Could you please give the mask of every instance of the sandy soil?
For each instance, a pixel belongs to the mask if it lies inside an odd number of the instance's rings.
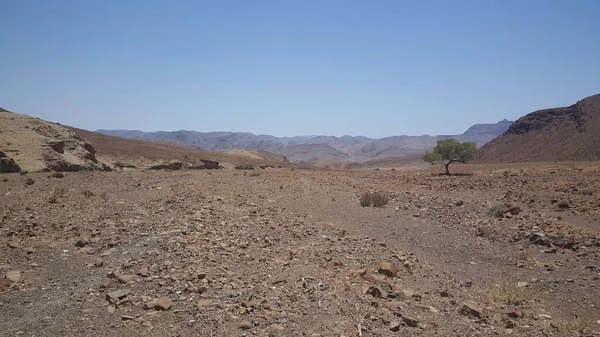
[[[597,336],[600,329],[600,261],[600,163],[567,163],[563,164],[474,165],[453,167],[455,171],[474,175],[439,177],[437,167],[415,172],[385,171],[323,171],[282,169],[155,172],[136,170],[127,171],[66,173],[64,178],[49,177],[47,173],[1,174],[0,179],[0,336],[51,336],[401,336]],[[360,195],[373,190],[389,196],[389,203],[381,208],[359,206]],[[496,217],[487,214],[497,204],[520,207]],[[36,181],[27,186],[27,177]]]

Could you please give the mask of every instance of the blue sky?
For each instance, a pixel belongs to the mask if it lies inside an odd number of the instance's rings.
[[[0,107],[41,118],[88,129],[194,130],[201,131],[243,131],[284,136],[316,134],[382,136],[461,133],[473,123],[496,122],[504,118],[513,119],[540,108],[570,105],[587,96],[600,92],[600,0],[557,1],[553,0],[372,1],[332,0],[260,1],[50,0],[13,1],[0,1],[3,27],[0,31]]]

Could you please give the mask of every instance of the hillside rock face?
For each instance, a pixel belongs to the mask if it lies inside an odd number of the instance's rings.
[[[540,110],[529,114],[514,122],[506,132],[483,147],[482,162],[513,162],[556,161],[600,160],[600,94],[583,99],[570,107],[565,107]]]
[[[17,173],[21,172],[21,168],[15,163],[14,159],[10,158],[7,157],[6,154],[0,151],[0,173]]]
[[[112,170],[109,166],[102,163],[97,159],[95,147],[77,134],[68,130],[62,126],[24,115],[0,110],[0,148],[5,156],[2,160],[2,172],[6,171],[15,172],[16,168],[31,171],[57,171]],[[9,156],[15,162],[9,164]]]

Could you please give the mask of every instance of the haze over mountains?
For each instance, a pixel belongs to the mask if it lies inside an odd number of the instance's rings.
[[[311,136],[279,137],[238,132],[221,132],[171,131],[145,132],[137,130],[97,130],[96,132],[125,138],[155,141],[213,151],[227,151],[239,149],[271,152],[284,155],[293,162],[316,163],[362,161],[390,157],[402,157],[421,154],[433,148],[438,139],[455,138],[461,141],[468,141],[475,142],[479,148],[507,130],[513,122],[506,120],[493,124],[475,124],[461,135],[415,136],[395,136],[376,139],[360,136]]]

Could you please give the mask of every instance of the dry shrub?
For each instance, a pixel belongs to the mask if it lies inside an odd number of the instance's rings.
[[[570,208],[570,204],[569,201],[565,200],[562,200],[557,203],[557,207],[562,210],[568,209]]]
[[[365,192],[360,198],[359,202],[362,207],[382,207],[386,205],[388,203],[389,199],[386,195],[380,192]]]
[[[83,190],[82,193],[84,196],[84,197],[89,198],[95,195],[91,190],[87,189],[85,190]]]
[[[53,204],[58,202],[58,199],[63,196],[66,192],[67,191],[63,188],[58,188],[54,190],[52,195],[48,201],[48,202]]]
[[[256,168],[253,165],[249,164],[242,164],[244,165],[239,165],[235,167],[235,169],[242,170],[253,170]]]
[[[488,209],[487,214],[490,217],[494,217],[498,218],[502,216],[506,211],[509,207],[510,206],[504,203],[500,203],[502,204],[497,204],[493,206],[492,206]]]
[[[520,288],[514,285],[507,283],[503,283],[505,284],[496,285],[491,289],[489,291],[490,298],[494,301],[506,305],[519,306],[525,303],[531,299],[525,288]]]

